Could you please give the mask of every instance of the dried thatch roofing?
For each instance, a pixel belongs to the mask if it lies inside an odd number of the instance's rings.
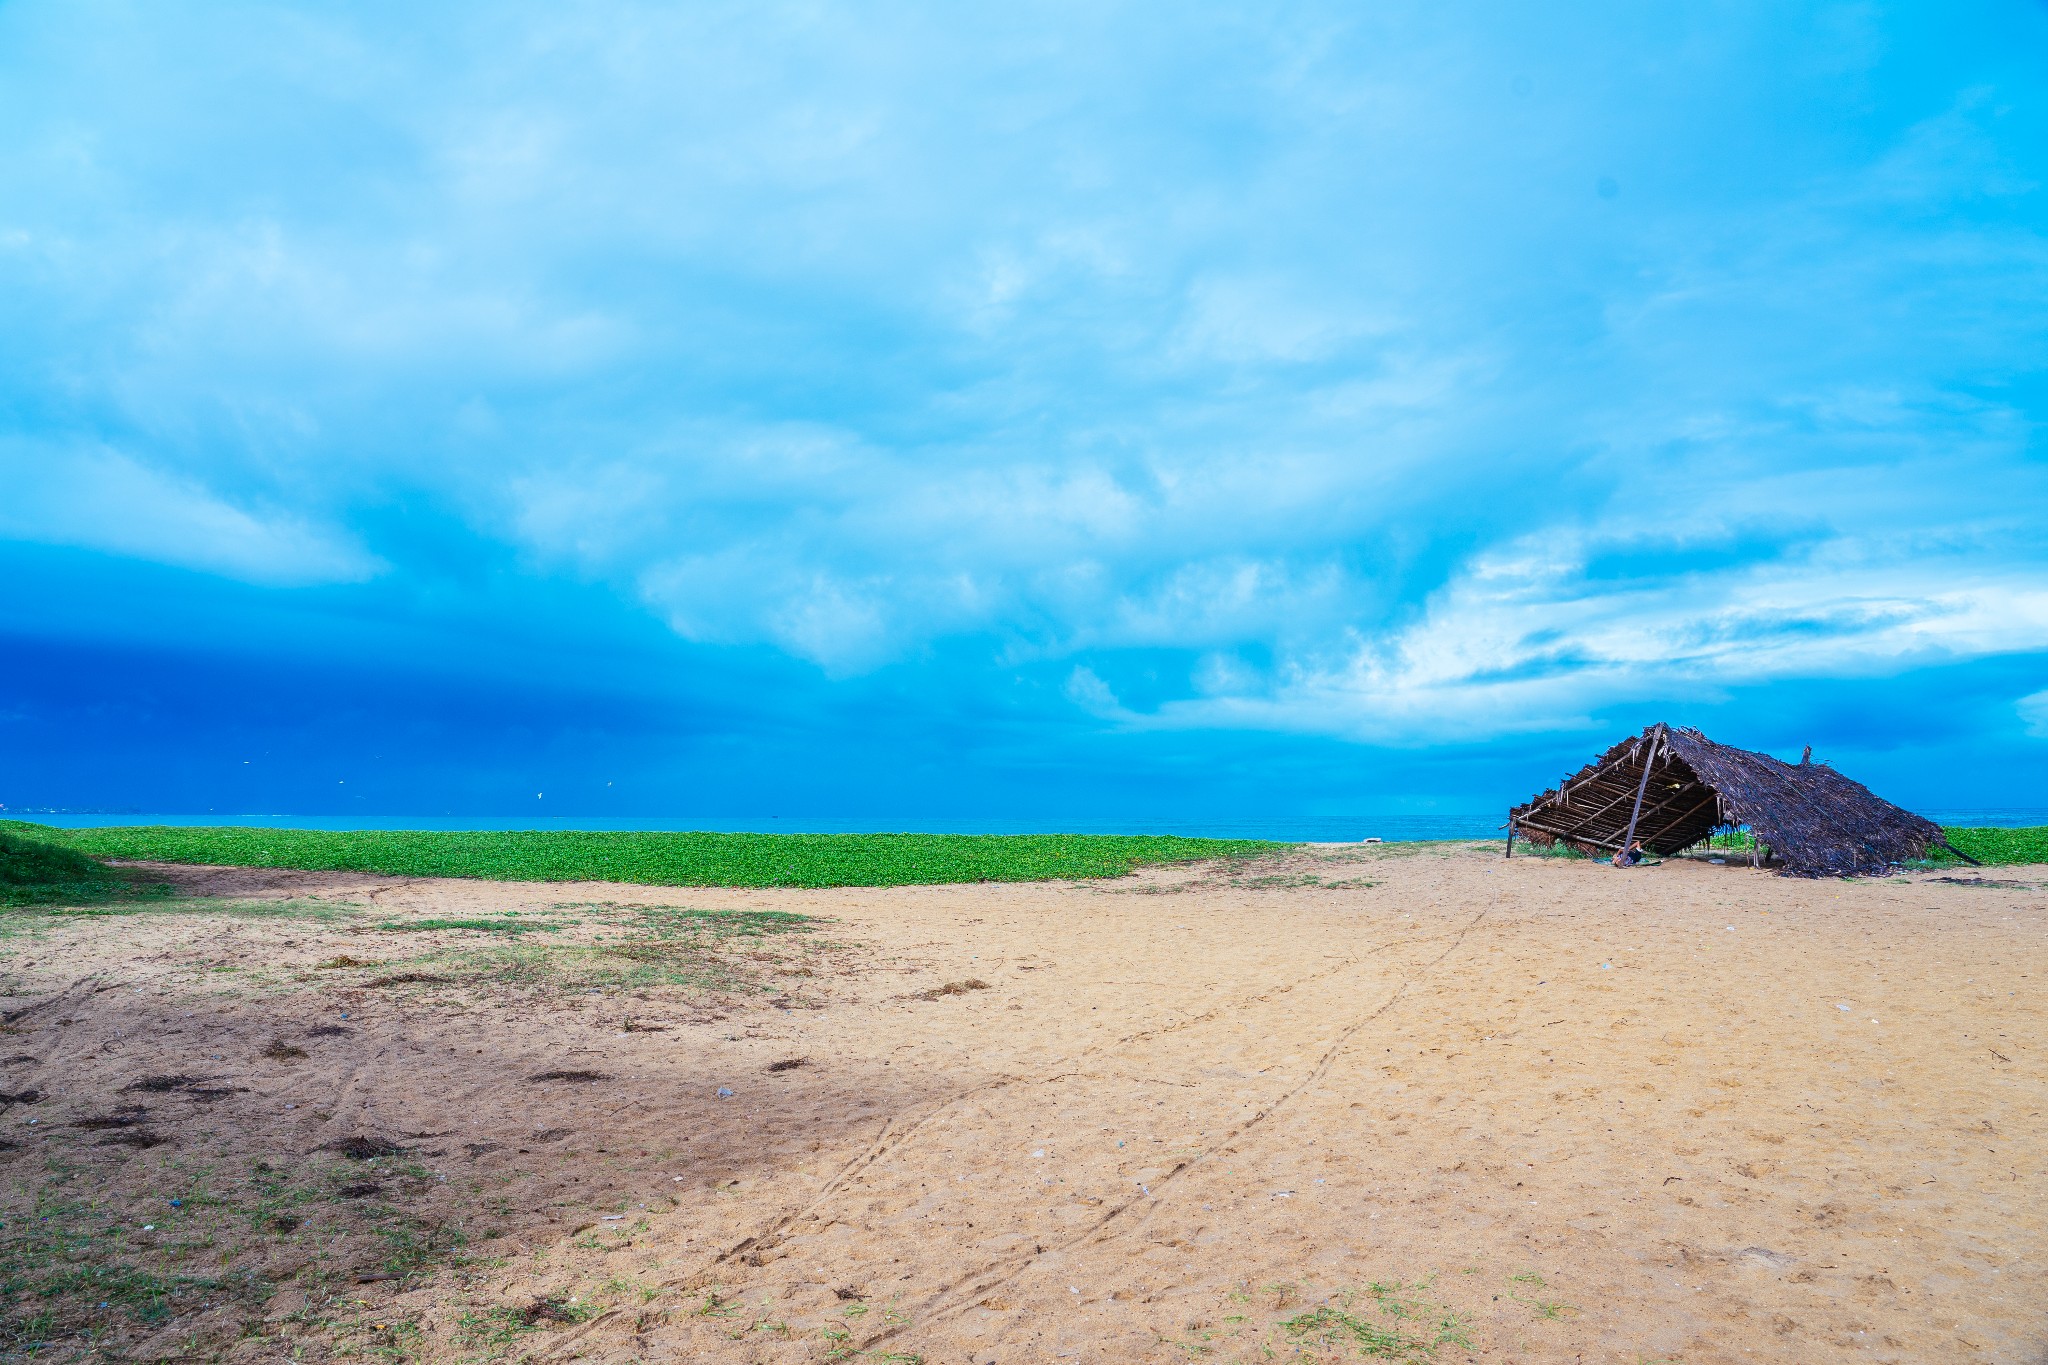
[[[1668,855],[1699,842],[1718,826],[1747,825],[1792,874],[1842,875],[1883,870],[1889,863],[1925,857],[1931,847],[1946,847],[1940,827],[1885,801],[1823,763],[1788,764],[1770,756],[1715,743],[1696,730],[1658,725],[1613,746],[1592,764],[1510,813],[1510,833],[1546,845],[1561,842],[1587,853],[1612,851],[1632,839],[1649,851]]]

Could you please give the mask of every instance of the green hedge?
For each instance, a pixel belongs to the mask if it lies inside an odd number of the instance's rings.
[[[9,822],[3,827],[95,856],[180,863],[355,871],[390,875],[550,881],[597,880],[670,886],[801,887],[876,886],[1116,877],[1142,865],[1265,852],[1287,847],[1273,842],[1149,836],[858,834],[837,835],[575,831],[323,831],[249,828],[124,827],[66,830]]]
[[[2048,827],[2021,828],[1949,828],[1944,831],[1947,841],[1956,850],[1985,864],[2031,864],[2048,863]]]
[[[164,889],[144,884],[144,880],[124,871],[110,869],[85,854],[43,836],[53,833],[40,827],[0,821],[0,908],[59,904],[80,905],[115,899],[161,894]]]
[[[353,871],[390,875],[550,881],[602,880],[650,885],[764,887],[878,886],[1118,877],[1139,866],[1274,851],[1287,845],[1267,841],[1176,838],[1167,836],[854,834],[836,835],[582,831],[319,831],[245,828],[127,827],[67,830],[0,820],[0,903],[17,903],[59,885],[112,891],[107,874],[77,855],[181,863]],[[2048,826],[2022,829],[1954,828],[1944,831],[1954,848],[1987,864],[2048,863]]]

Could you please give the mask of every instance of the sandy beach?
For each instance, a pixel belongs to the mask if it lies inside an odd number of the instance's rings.
[[[113,1262],[212,1286],[171,1297],[169,1316],[107,1313],[107,1350],[131,1358],[716,1361],[1043,1362],[1395,1358],[1501,1362],[2009,1362],[2048,1360],[2043,974],[2048,974],[2048,892],[2038,868],[1814,882],[1701,863],[1628,870],[1458,846],[1320,847],[1279,859],[1162,869],[1110,882],[779,892],[368,878],[354,875],[166,868],[199,909],[59,920],[5,940],[5,1216],[12,1231],[62,1205]],[[519,915],[550,927],[518,941],[600,948],[644,905],[822,916],[811,932],[731,938],[698,986],[460,977],[414,960],[466,952],[488,932],[379,926]],[[43,1359],[85,1352],[58,1313]]]

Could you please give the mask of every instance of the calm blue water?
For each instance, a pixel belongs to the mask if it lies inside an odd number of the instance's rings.
[[[1978,827],[2015,828],[2048,826],[2048,808],[2000,808],[1996,809],[1967,809],[1953,810],[1933,809],[1921,813],[1927,818],[1947,827]]]
[[[155,825],[360,830],[598,830],[817,833],[909,832],[983,834],[1064,833],[1087,834],[1136,834],[1345,843],[1375,836],[1388,841],[1503,837],[1505,810],[1488,812],[1239,819],[1133,819],[1099,818],[1015,819],[920,817],[841,819],[810,817],[731,819],[700,817],[631,820],[567,817],[341,817],[204,814],[44,814],[0,811],[0,817],[24,819],[66,828]],[[2007,808],[1994,810],[1929,810],[1922,813],[1944,826],[2048,826],[2048,808]]]

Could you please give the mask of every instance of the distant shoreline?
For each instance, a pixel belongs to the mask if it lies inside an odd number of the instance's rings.
[[[285,829],[325,831],[750,833],[805,834],[1058,835],[1254,840],[1281,843],[1352,843],[1374,838],[1391,842],[1504,838],[1505,806],[1501,811],[1272,817],[1164,818],[1084,817],[1031,818],[898,816],[841,818],[811,816],[614,818],[588,815],[545,817],[527,815],[459,816],[166,813],[0,810],[0,820],[19,820],[67,830],[155,827]],[[1916,812],[1946,828],[2012,828],[2048,827],[2048,807],[2035,808],[1929,809]]]
[[[1421,815],[1344,815],[1255,819],[1237,818],[1137,819],[1110,817],[1025,818],[898,816],[839,818],[813,816],[618,818],[595,816],[393,816],[101,813],[46,814],[0,810],[0,818],[26,821],[60,829],[195,828],[303,829],[330,832],[373,831],[450,832],[604,832],[766,834],[907,834],[1009,836],[1046,835],[1247,839],[1286,843],[1349,843],[1374,838],[1390,841],[1490,838],[1504,834],[1505,806],[1500,811]]]

